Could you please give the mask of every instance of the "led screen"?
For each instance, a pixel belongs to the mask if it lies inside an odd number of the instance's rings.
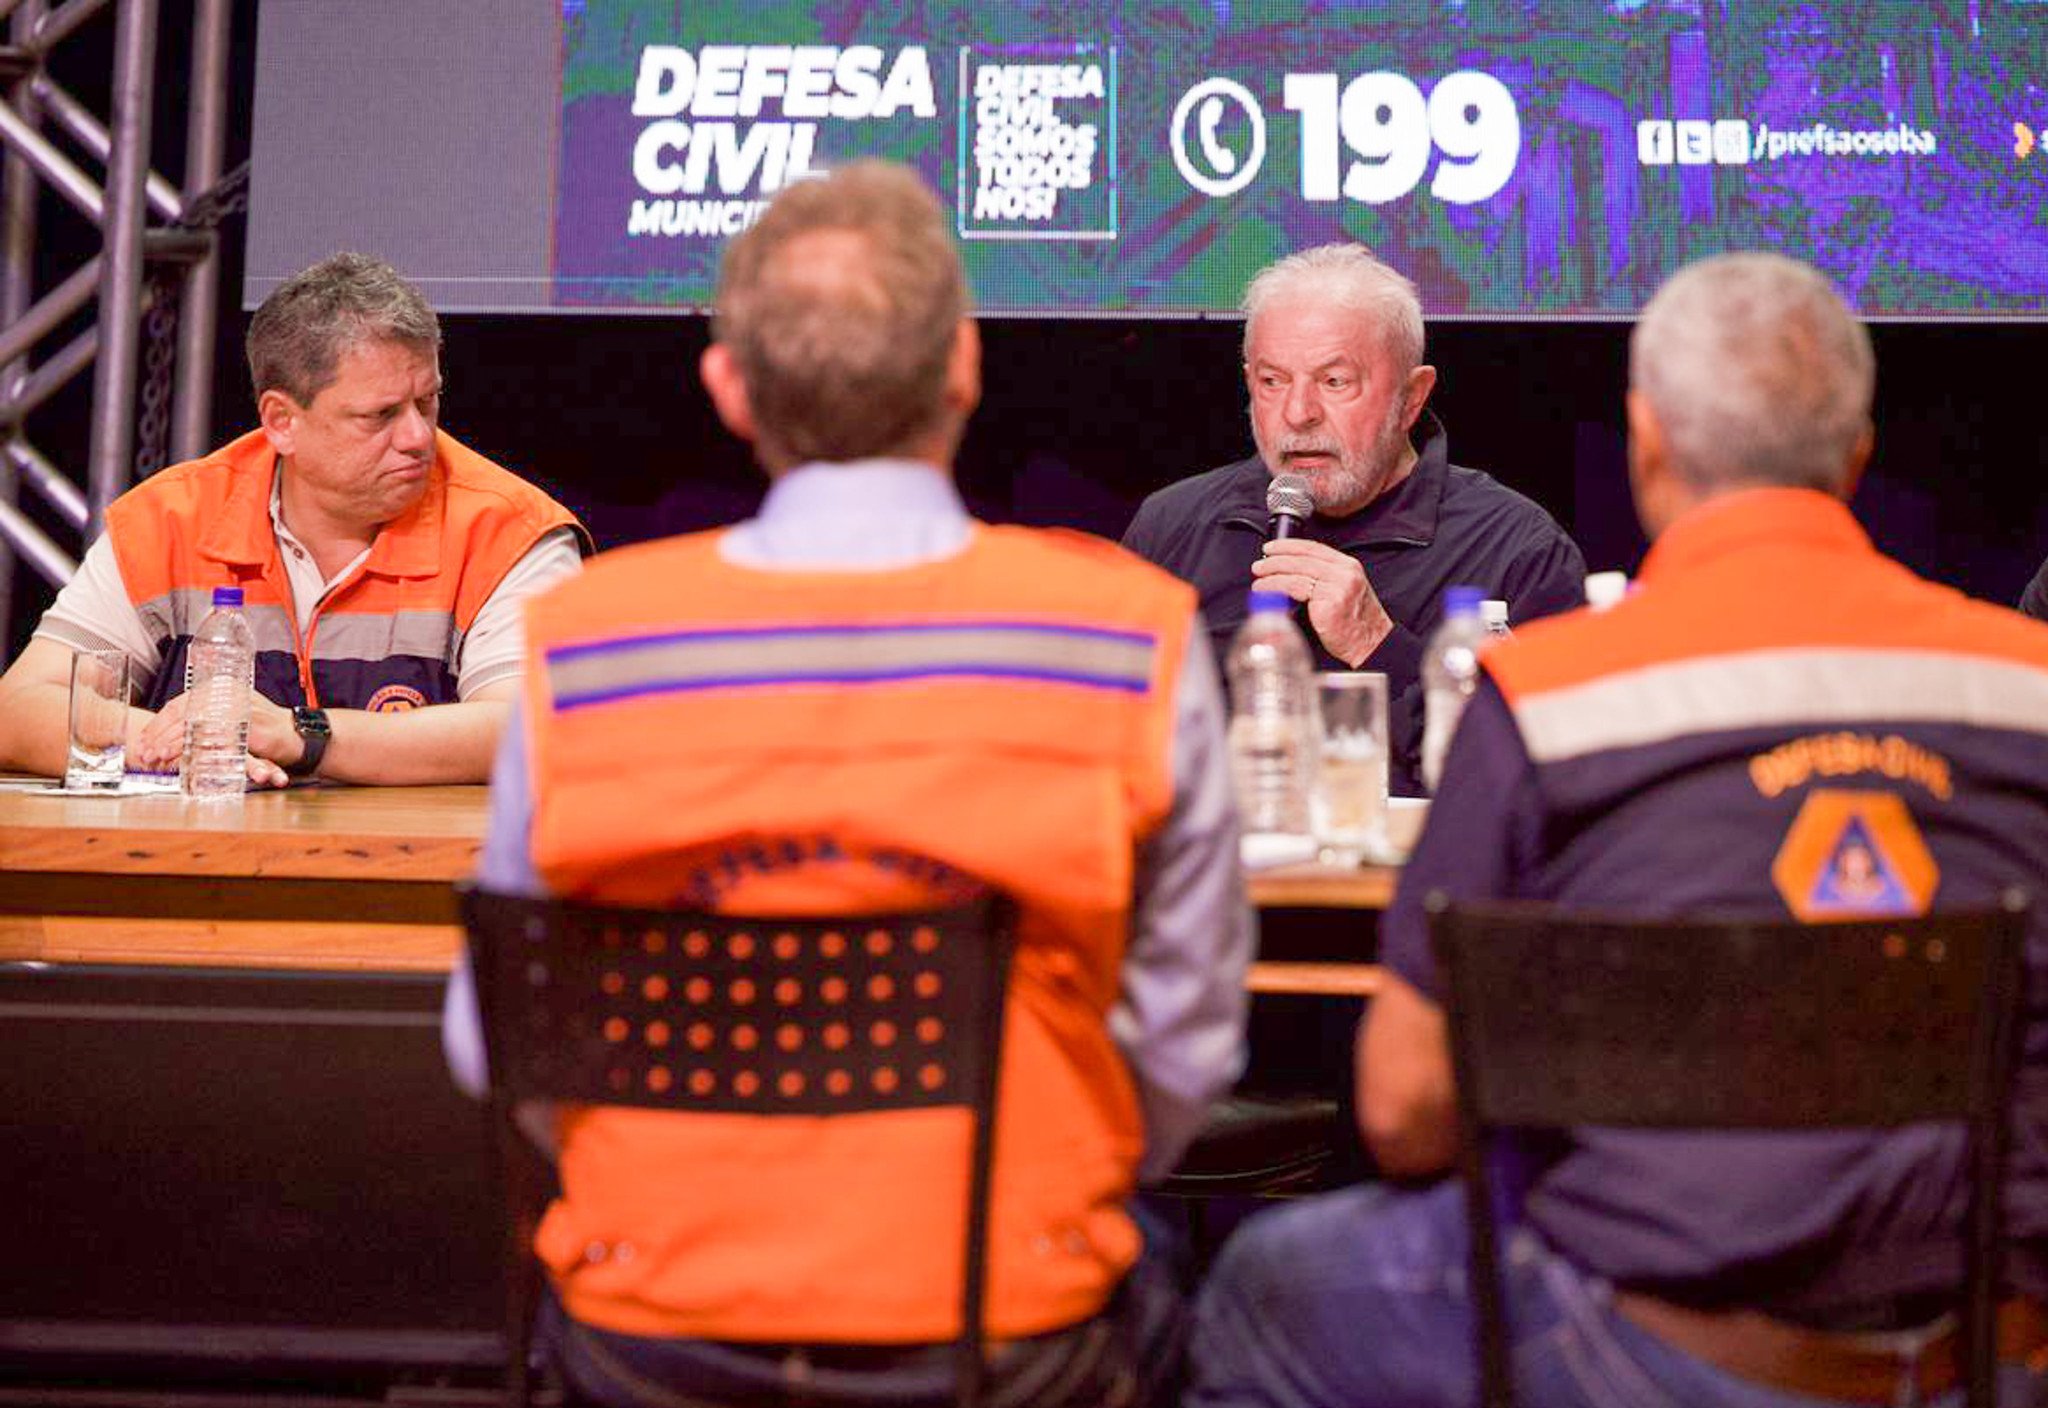
[[[1769,247],[1807,259],[1831,273],[1868,317],[2037,318],[2048,305],[2047,6],[2010,0],[1772,4],[1724,0],[1359,4],[1266,0],[856,3],[852,0],[598,0],[409,7],[423,71],[431,119],[401,124],[265,97],[291,83],[347,8],[290,0],[263,10],[249,297],[368,226],[445,309],[696,310],[709,304],[720,250],[781,186],[860,155],[908,161],[941,193],[963,246],[980,308],[991,313],[1180,316],[1228,312],[1251,272],[1282,253],[1332,239],[1362,240],[1417,280],[1433,317],[1626,317],[1680,263],[1719,250]],[[392,218],[378,187],[402,174],[434,192],[448,214],[432,223]],[[332,175],[330,202],[285,177],[318,159]]]

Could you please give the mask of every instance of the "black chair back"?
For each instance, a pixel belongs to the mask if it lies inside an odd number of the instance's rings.
[[[1997,908],[1911,918],[1807,925],[1788,920],[1647,919],[1571,912],[1536,904],[1454,905],[1430,896],[1431,935],[1444,980],[1460,1122],[1460,1163],[1471,1226],[1471,1262],[1484,1404],[1511,1405],[1512,1387],[1486,1147],[1495,1129],[1589,1126],[1779,1130],[1894,1126],[1926,1120],[1966,1125],[1972,1149],[1962,1314],[1970,1408],[1991,1408],[2007,1106],[2017,1047],[2027,899],[2014,892]]]
[[[963,1106],[972,1114],[961,1331],[956,1346],[958,1403],[974,1406],[983,1396],[987,1229],[996,1088],[1013,933],[1011,905],[998,895],[954,909],[820,919],[747,917],[615,907],[499,895],[465,887],[462,900],[491,1076],[491,1100],[507,1192],[507,1397],[521,1408],[528,1402],[528,1346],[539,1281],[531,1248],[543,1187],[533,1149],[516,1124],[518,1107],[528,1101],[629,1105],[677,1111],[826,1116],[937,1106]]]

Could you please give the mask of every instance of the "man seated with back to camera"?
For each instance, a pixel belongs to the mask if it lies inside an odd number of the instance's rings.
[[[438,430],[442,388],[439,320],[419,292],[383,261],[344,252],[290,277],[254,313],[245,343],[261,425],[206,457],[162,470],[109,505],[106,527],[0,683],[0,765],[56,775],[65,770],[69,660],[74,650],[117,649],[127,654],[141,707],[130,707],[126,757],[132,770],[175,768],[183,744],[186,650],[218,587],[241,587],[257,653],[248,740],[250,781],[266,786],[313,774],[345,782],[410,784],[482,782],[519,679],[524,599],[578,570],[587,539],[573,517],[549,496]]]
[[[621,549],[533,605],[526,688],[498,760],[480,878],[493,889],[750,914],[859,914],[1005,892],[1020,910],[994,1146],[988,1315],[995,1400],[1088,1408],[1167,1401],[1180,1357],[1179,1292],[1128,1208],[1136,1179],[1164,1174],[1242,1064],[1243,978],[1251,947],[1217,681],[1188,587],[1106,542],[1066,531],[986,526],[967,517],[950,466],[980,391],[979,338],[941,206],[907,169],[865,161],[787,190],[726,250],[702,378],[723,424],[752,445],[772,484],[758,516],[735,527]],[[558,1121],[562,1186],[536,1240],[563,1313],[552,1333],[568,1378],[605,1404],[771,1400],[797,1376],[829,1366],[860,1402],[944,1402],[959,1305],[958,1252],[965,1151],[909,1112],[735,1132],[730,1117],[586,1109]],[[452,1069],[471,1090],[484,1082],[467,967],[450,984],[446,1029]],[[922,1187],[935,1195],[876,1206],[848,1189]],[[818,1379],[803,1402],[836,1401]]]
[[[1548,620],[1487,652],[1422,836],[1381,929],[1387,979],[1362,1025],[1356,1075],[1362,1132],[1395,1179],[1430,1180],[1452,1168],[1457,1134],[1442,981],[1429,949],[1424,899],[1540,901],[1608,912],[1825,919],[1992,905],[2010,885],[2048,895],[2048,627],[1922,581],[1878,554],[1845,505],[1871,450],[1874,361],[1868,335],[1822,275],[1776,254],[1715,257],[1680,272],[1652,299],[1633,335],[1627,411],[1632,496],[1652,545],[1634,595],[1609,611]],[[1500,1259],[1519,1402],[1534,1408],[1647,1403],[1756,1408],[1861,1400],[1931,1402],[1956,1380],[1953,1325],[1939,1320],[1959,1285],[1967,1163],[1954,1125],[1785,1133],[1576,1130],[1524,1151],[1537,1165]],[[1463,1189],[1450,1178],[1423,1188],[1378,1184],[1305,1201],[1248,1223],[1214,1270],[1198,1316],[1193,1404],[1203,1408],[1350,1408],[1473,1401],[1476,1382]],[[2004,1402],[2034,1402],[2048,1327],[2048,1028],[2042,1008],[2045,911],[2036,907],[2007,1199],[2008,1355]]]
[[[1167,486],[1145,499],[1124,536],[1124,545],[1195,585],[1219,663],[1248,613],[1248,591],[1255,582],[1300,602],[1317,669],[1383,671],[1389,680],[1392,791],[1418,795],[1423,646],[1441,618],[1444,588],[1466,583],[1506,602],[1513,625],[1581,604],[1585,569],[1581,552],[1544,509],[1481,472],[1448,463],[1445,428],[1425,407],[1438,373],[1424,362],[1424,321],[1415,285],[1358,244],[1332,244],[1289,255],[1254,276],[1244,293],[1244,367],[1256,455]],[[1305,479],[1314,511],[1291,537],[1273,539],[1268,489],[1283,474]]]

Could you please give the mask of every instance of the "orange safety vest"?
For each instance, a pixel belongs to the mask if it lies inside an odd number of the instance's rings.
[[[1073,533],[977,525],[961,554],[895,571],[759,571],[721,558],[712,533],[614,551],[534,603],[528,622],[534,863],[557,894],[620,903],[836,916],[934,902],[986,885],[1020,904],[995,1147],[989,1324],[1000,1337],[1049,1332],[1097,1313],[1140,1249],[1126,1210],[1144,1135],[1131,1076],[1107,1029],[1129,926],[1136,844],[1159,828],[1171,803],[1172,698],[1195,609],[1191,589],[1109,544]],[[957,1333],[968,1123],[951,1108],[816,1119],[602,1109],[568,1112],[559,1127],[562,1192],[536,1240],[574,1317],[621,1333],[725,1340],[910,1343],[940,1341]],[[907,1220],[877,1217],[913,1189]]]
[[[464,633],[505,575],[548,531],[567,526],[589,541],[571,514],[543,492],[440,432],[428,489],[411,509],[381,529],[366,560],[321,600],[302,639],[269,510],[277,457],[261,430],[248,433],[202,459],[167,467],[120,497],[108,508],[107,529],[129,598],[161,650],[160,664],[142,702],[153,710],[183,690],[187,642],[209,610],[213,587],[240,586],[257,649],[256,688],[277,704],[396,710],[456,700],[456,665]]]

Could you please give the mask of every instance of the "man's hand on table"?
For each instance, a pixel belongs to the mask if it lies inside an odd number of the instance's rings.
[[[260,788],[283,788],[290,782],[277,758],[295,759],[304,746],[292,726],[290,712],[252,690],[246,766],[250,785]],[[184,748],[187,694],[180,694],[167,701],[161,710],[153,715],[141,710],[131,710],[128,746],[129,767],[144,771],[170,771],[177,767]]]

